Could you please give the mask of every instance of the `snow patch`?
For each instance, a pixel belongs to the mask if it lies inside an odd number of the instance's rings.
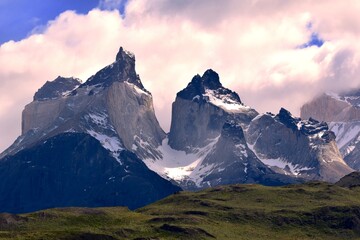
[[[334,132],[336,136],[336,141],[339,148],[340,149],[351,143],[354,139],[358,137],[360,133],[360,122],[344,123],[346,122],[338,122],[334,123],[334,122],[329,124],[330,126],[330,130]]]
[[[162,158],[156,159],[149,158],[144,160],[144,162],[148,168],[156,172],[161,176],[168,179],[173,179],[177,181],[186,180],[192,180],[197,183],[200,183],[204,175],[207,171],[209,166],[203,169],[201,166],[202,161],[206,156],[213,148],[220,136],[218,138],[212,139],[208,145],[202,148],[194,149],[193,153],[187,153],[184,151],[180,151],[172,149],[168,144],[168,139],[166,138],[163,140],[162,145],[156,149],[162,154]]]
[[[131,83],[127,81],[125,81],[125,83],[134,89],[135,93],[137,93],[139,95],[144,95],[142,94],[146,95],[148,95],[150,94],[141,89],[137,86],[136,85]]]
[[[98,140],[105,149],[109,150],[114,158],[122,165],[122,163],[119,157],[120,152],[123,150],[122,146],[118,137],[111,137],[104,134],[98,133],[92,130],[87,130],[87,133]]]
[[[205,94],[203,94],[203,96],[208,97],[210,103],[221,108],[226,111],[231,112],[243,112],[251,109],[250,107],[236,101],[230,98],[230,96],[217,94],[216,93],[214,90],[206,89]]]

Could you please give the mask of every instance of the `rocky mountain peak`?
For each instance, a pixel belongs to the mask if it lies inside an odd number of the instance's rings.
[[[220,101],[225,103],[229,103],[242,104],[241,100],[237,93],[232,91],[229,89],[223,87],[220,81],[219,75],[211,69],[209,69],[204,72],[203,76],[198,75],[200,74],[195,75],[191,81],[186,88],[179,92],[178,91],[177,97],[188,100],[202,101],[207,102],[211,101],[211,99]],[[214,101],[211,102],[215,103]]]
[[[51,81],[47,81],[35,94],[33,98],[35,102],[36,101],[43,101],[57,98],[63,96],[64,96],[69,93],[76,88],[81,84],[80,80],[76,78],[70,77],[69,78],[58,76],[55,80]]]
[[[124,50],[121,46],[116,56],[116,61],[134,61],[135,63],[135,55],[131,52]]]
[[[289,128],[295,131],[300,131],[302,134],[307,135],[313,135],[321,132],[326,133],[329,129],[329,128],[326,122],[321,122],[316,120],[312,118],[310,118],[307,120],[302,120],[301,118],[295,117],[287,110],[283,108],[281,108],[279,112],[274,118],[278,120],[282,123]],[[334,140],[333,133],[331,134],[329,133],[325,136],[327,137],[329,141]]]
[[[222,88],[222,84],[220,82],[219,76],[216,72],[211,69],[207,69],[203,75],[202,80],[204,87],[209,88],[207,89],[215,90],[221,88]]]
[[[115,62],[107,66],[88,79],[85,83],[80,86],[83,87],[87,87],[92,86],[105,88],[111,86],[115,82],[127,82],[133,84],[145,92],[149,93],[144,87],[138,75],[135,70],[135,55],[132,53],[123,49],[121,46],[118,53],[117,53]]]
[[[299,118],[293,117],[291,113],[287,110],[283,108],[281,108],[279,112],[275,117],[281,122],[288,127],[294,130],[298,129],[298,123],[302,120]]]

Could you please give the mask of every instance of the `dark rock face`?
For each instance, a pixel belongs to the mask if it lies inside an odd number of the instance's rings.
[[[219,76],[216,72],[211,69],[204,72],[202,77],[199,75],[195,75],[191,81],[186,88],[181,91],[177,94],[177,97],[188,100],[203,101],[209,100],[202,95],[206,93],[206,89],[214,90],[220,95],[227,95],[229,99],[234,101],[240,104],[242,104],[241,100],[237,93],[230,90],[226,88],[224,88],[220,82]],[[198,96],[195,100],[194,98]]]
[[[353,172],[341,178],[336,184],[337,185],[343,187],[351,188],[352,187],[356,187],[360,186],[360,172]]]
[[[330,134],[328,131],[329,130],[328,126],[326,122],[320,122],[312,118],[309,118],[309,120],[303,120],[300,118],[294,117],[290,112],[283,108],[281,108],[279,112],[275,117],[278,121],[282,123],[286,126],[294,131],[299,131],[303,134],[307,136],[308,136],[323,132],[326,132],[326,138],[330,140],[334,140],[336,138],[332,139],[333,133]]]
[[[35,93],[34,97],[34,101],[43,101],[57,98],[62,96],[67,93],[66,92],[70,93],[73,90],[80,85],[80,83],[79,79],[73,78],[66,78],[59,76],[59,77],[55,79],[56,80],[50,82],[48,81]]]
[[[122,82],[127,81],[135,85],[144,91],[149,93],[142,84],[140,79],[135,70],[135,57],[132,53],[125,51],[121,46],[118,53],[117,52],[116,60],[114,63],[106,67],[98,72],[93,76],[88,79],[85,83],[80,86],[82,88],[89,86],[106,87],[110,86],[114,82]]]
[[[149,170],[141,160],[134,154],[125,150],[121,152],[119,158],[122,164],[119,164],[99,142],[89,135],[78,133],[64,133],[38,144],[34,147],[20,152],[13,156],[5,157],[0,163],[0,176],[2,180],[0,184],[0,212],[20,213],[55,207],[80,206],[92,207],[107,206],[127,206],[131,209],[138,208],[167,196],[181,189]]]

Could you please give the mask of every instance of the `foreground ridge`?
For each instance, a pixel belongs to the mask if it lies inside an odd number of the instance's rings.
[[[0,214],[2,230],[0,234],[1,238],[36,239],[158,239],[293,239],[356,239],[360,237],[359,228],[360,192],[358,188],[348,189],[320,182],[311,183],[281,187],[266,187],[258,185],[236,185],[220,186],[197,192],[182,192],[132,212],[125,208],[75,208],[53,209],[22,215]]]

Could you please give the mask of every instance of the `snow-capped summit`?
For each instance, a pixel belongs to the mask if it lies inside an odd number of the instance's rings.
[[[202,76],[196,74],[186,88],[181,91],[177,94],[177,97],[188,100],[191,100],[197,102],[209,103],[221,108],[226,111],[233,112],[237,112],[244,111],[249,108],[242,103],[237,93],[226,88],[222,86],[220,81],[219,76],[216,72],[209,68]]]

